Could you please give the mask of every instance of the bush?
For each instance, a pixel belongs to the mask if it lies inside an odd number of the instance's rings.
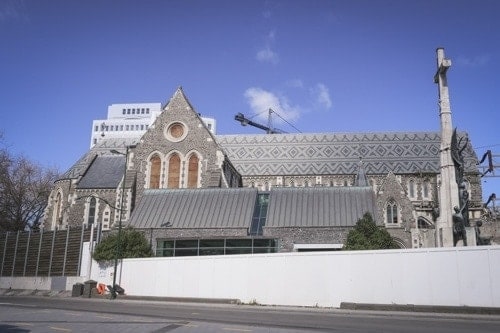
[[[349,232],[343,248],[345,250],[363,250],[386,249],[392,249],[399,248],[390,235],[385,229],[377,226],[374,221],[370,213],[365,213],[363,217],[358,220],[354,228]]]
[[[133,258],[152,257],[152,251],[148,242],[143,233],[142,233],[130,227],[125,229],[122,229],[120,237],[120,252],[119,259],[124,258]],[[94,249],[93,258],[97,261],[101,261],[114,260],[117,252],[118,232],[114,232],[102,240]]]

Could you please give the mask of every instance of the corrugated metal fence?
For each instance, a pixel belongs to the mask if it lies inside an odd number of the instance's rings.
[[[87,228],[83,227],[69,227],[65,230],[32,232],[8,232],[0,234],[0,276],[22,277],[35,276],[79,276],[82,256],[83,243],[91,240],[92,230],[94,234],[92,239],[96,240],[100,234],[100,229],[98,225],[96,228]]]

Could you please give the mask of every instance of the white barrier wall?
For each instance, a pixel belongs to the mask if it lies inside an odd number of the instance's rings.
[[[239,299],[243,302],[276,305],[339,307],[341,302],[388,304],[399,304],[500,307],[500,246],[368,251],[350,251],[216,256],[132,259],[125,259],[122,266],[118,267],[117,281],[125,290],[127,295],[147,296]],[[94,265],[92,279],[111,285],[113,268],[101,269]]]

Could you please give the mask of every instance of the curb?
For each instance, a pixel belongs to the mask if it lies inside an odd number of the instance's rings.
[[[361,310],[384,311],[418,312],[435,313],[473,314],[477,314],[500,315],[500,308],[496,307],[486,307],[464,306],[443,306],[425,305],[403,304],[382,304],[360,303],[341,302],[340,309],[351,310]]]

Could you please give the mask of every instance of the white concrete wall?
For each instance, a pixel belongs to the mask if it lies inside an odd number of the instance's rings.
[[[72,290],[72,286],[76,283],[82,283],[86,280],[82,277],[0,277],[0,289],[9,289],[32,290]]]
[[[339,307],[341,302],[388,304],[399,304],[500,307],[500,246],[470,247],[396,250],[373,251],[289,253],[246,255],[129,259],[118,265],[117,281],[125,290],[127,295],[146,296],[219,298],[239,299],[246,303],[257,302],[261,304],[280,305]],[[0,288],[48,290],[62,282],[52,283],[50,278],[22,278],[0,277]],[[107,284],[112,284],[114,267],[112,262],[102,265],[92,262],[91,279]],[[70,291],[73,284],[88,279],[83,277],[66,278],[66,288]]]
[[[122,266],[118,267],[117,281],[125,290],[128,295],[215,298],[234,298],[246,303],[255,301],[261,304],[309,306],[340,307],[340,302],[431,305],[500,307],[500,246],[419,249],[372,251],[292,253],[249,255],[132,259],[125,259]],[[92,268],[92,279],[111,285],[113,267],[109,266],[105,269]]]

